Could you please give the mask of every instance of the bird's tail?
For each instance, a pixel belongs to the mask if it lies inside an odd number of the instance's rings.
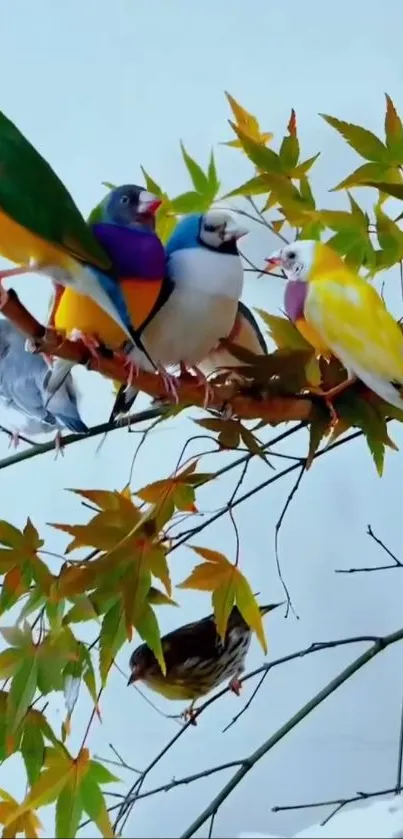
[[[62,426],[71,431],[75,433],[83,434],[88,432],[88,426],[82,421],[77,412],[77,416],[67,415],[60,413],[55,412],[54,415],[58,423]]]
[[[126,388],[128,387],[122,383],[117,395],[109,418],[109,422],[114,422],[121,416],[127,414],[131,409],[139,392],[136,388],[132,387]]]

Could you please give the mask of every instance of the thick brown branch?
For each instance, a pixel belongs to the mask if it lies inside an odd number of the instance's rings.
[[[28,336],[34,340],[38,351],[86,366],[90,370],[97,371],[106,377],[124,383],[128,381],[128,369],[123,358],[115,354],[101,355],[95,358],[82,341],[70,341],[62,333],[50,328],[46,328],[37,321],[22,304],[14,290],[10,289],[2,310],[3,314]],[[213,386],[213,395],[208,407],[219,409],[224,405],[229,404],[236,415],[242,419],[264,419],[272,424],[291,421],[307,421],[313,419],[316,413],[316,408],[313,398],[297,396],[275,396],[260,400],[247,395],[240,394],[236,383]],[[167,397],[162,377],[150,373],[140,372],[136,380],[136,388],[155,398]],[[179,381],[178,393],[180,402],[202,407],[205,395],[200,385]]]

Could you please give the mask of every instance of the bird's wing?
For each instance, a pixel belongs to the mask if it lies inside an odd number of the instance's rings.
[[[32,418],[51,425],[55,425],[55,420],[45,408],[41,380],[48,369],[44,361],[40,356],[30,354],[25,351],[23,339],[20,345],[14,344],[0,362],[0,390],[2,397],[8,401],[10,407]]]
[[[167,670],[168,671],[189,659],[214,660],[218,658],[222,649],[222,644],[216,631],[216,627],[213,619],[209,616],[199,621],[185,625],[162,637],[162,644]]]
[[[96,240],[66,188],[51,167],[27,140],[19,130],[1,111],[0,114],[0,253],[12,261],[25,266],[32,258],[43,264],[59,264],[61,255],[66,255],[106,270],[110,268],[110,260]]]
[[[327,346],[344,365],[363,379],[362,372],[367,371],[379,379],[390,381],[403,382],[403,334],[376,291],[368,282],[346,270],[338,272],[329,278],[317,279],[310,283],[305,303],[304,312],[307,322],[314,327]]]
[[[88,428],[82,420],[78,409],[77,398],[71,374],[68,374],[63,382],[54,392],[49,394],[46,387],[46,381],[49,375],[51,375],[51,370],[49,370],[42,380],[43,392],[43,400],[48,412],[55,418],[58,424],[72,431],[79,433],[86,433]]]

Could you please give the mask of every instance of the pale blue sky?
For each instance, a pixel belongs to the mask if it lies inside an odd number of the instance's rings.
[[[312,179],[323,207],[340,206],[344,199],[325,192],[358,164],[357,157],[317,115],[321,111],[382,131],[385,90],[403,114],[402,6],[400,0],[371,5],[363,0],[342,0],[332,5],[317,1],[233,0],[229,3],[154,0],[153,4],[126,0],[69,0],[68,4],[49,0],[0,0],[0,108],[14,121],[54,167],[86,214],[103,193],[101,181],[123,182],[140,180],[140,163],[172,194],[189,188],[179,149],[180,137],[197,160],[207,161],[211,145],[230,138],[225,88],[260,119],[263,128],[282,138],[291,108],[296,109],[304,158],[323,150]],[[397,552],[401,544],[401,453],[388,453],[385,477],[380,482],[363,440],[315,463],[295,499],[280,540],[283,569],[301,620],[276,615],[267,621],[271,656],[278,656],[316,641],[352,634],[393,631],[401,625],[401,581],[400,574],[336,576],[333,569],[383,560],[364,532],[369,521]],[[401,649],[392,649],[344,687],[256,767],[221,809],[214,827],[218,838],[247,829],[291,832],[315,821],[311,812],[271,815],[272,805],[353,794],[355,790],[381,788],[394,782],[401,694],[403,689]],[[216,704],[164,759],[149,780],[151,786],[249,753],[355,655],[350,649],[319,655],[280,669],[267,681],[252,710],[224,736],[219,732],[244,702],[231,696]],[[64,487],[123,487],[137,438],[122,430],[111,435],[99,454],[96,440],[74,445],[55,463],[51,454],[0,472],[1,517],[22,526],[28,513],[55,551],[64,549],[65,539],[45,526],[46,522],[86,519],[77,499],[64,492]],[[143,768],[176,730],[175,723],[161,718],[114,672],[103,703],[104,724],[94,726],[90,747],[105,756],[112,741],[128,761]],[[255,497],[238,511],[244,571],[265,600],[282,599],[274,564],[273,544],[275,524],[291,484],[289,479]],[[224,774],[138,805],[126,833],[133,836],[177,836],[228,778]],[[135,471],[133,489],[167,474],[175,463],[185,436],[195,432],[189,419],[180,419],[161,430],[143,450]],[[106,420],[111,405],[110,384],[82,370],[77,375],[83,394],[83,414],[90,423]],[[159,618],[164,631],[210,610],[207,596],[181,592],[180,610],[160,609]],[[251,176],[251,168],[238,151],[216,146],[218,170],[226,191]],[[244,301],[277,312],[283,287],[252,279],[246,274]],[[44,279],[24,277],[15,286],[35,315],[46,316],[48,288]],[[223,519],[196,541],[234,555],[234,540],[230,522]],[[14,758],[0,769],[0,784],[21,797],[24,781]],[[244,243],[250,256],[260,261],[272,250],[273,240],[258,229]],[[226,499],[232,485],[229,480],[200,494],[200,506],[210,510]],[[195,560],[187,549],[171,557],[174,582],[182,580]],[[72,750],[79,746],[90,708],[84,695],[77,710]],[[251,470],[245,488],[268,476],[261,462]],[[262,661],[261,649],[254,642],[247,662],[251,668]],[[58,726],[64,714],[61,700],[53,703],[53,719]],[[398,277],[389,279],[389,298],[397,304]],[[287,446],[287,451],[306,452],[306,437]],[[119,656],[125,670],[130,650],[127,644]],[[156,703],[169,713],[177,707],[162,700]],[[0,437],[0,457],[7,454],[7,442]],[[394,440],[403,442],[402,430],[393,428]]]

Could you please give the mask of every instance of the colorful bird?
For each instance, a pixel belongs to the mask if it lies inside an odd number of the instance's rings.
[[[241,687],[239,679],[245,668],[245,660],[250,645],[252,632],[235,605],[229,616],[224,643],[218,635],[213,615],[178,628],[162,637],[161,641],[166,668],[165,677],[153,653],[146,644],[142,644],[135,649],[130,658],[129,665],[131,673],[128,684],[142,680],[151,689],[172,700],[192,700],[191,706],[187,714],[191,714],[195,702],[198,698],[207,694],[225,680],[230,679],[229,687],[238,695]],[[277,603],[259,607],[263,616],[282,604]]]
[[[64,428],[77,433],[86,433],[88,428],[82,420],[77,407],[77,397],[71,374],[54,395],[49,395],[47,385],[50,369],[43,356],[26,351],[24,335],[9,321],[2,318],[0,322],[0,398],[6,406],[15,410],[28,418],[24,427],[18,429],[28,434],[42,434],[56,429],[56,444],[59,449],[61,440],[60,429]],[[16,446],[20,440],[16,431],[12,436],[12,440]]]
[[[153,359],[164,366],[180,364],[182,372],[193,371],[197,381],[205,387],[207,403],[209,394],[205,376],[198,366],[218,344],[221,339],[229,334],[233,327],[243,286],[243,268],[237,245],[238,239],[248,233],[247,229],[239,225],[231,212],[213,209],[203,214],[192,214],[183,218],[176,227],[166,246],[167,265],[166,276],[157,304],[139,331],[144,345]],[[137,393],[135,389],[121,387],[112,411],[111,420],[129,410]],[[129,353],[134,363],[144,369],[149,369],[147,362],[136,349]]]
[[[268,261],[269,269],[278,266],[284,270],[288,280],[285,304],[288,315],[318,352],[331,353],[341,361],[347,372],[347,379],[339,385],[323,393],[327,399],[333,398],[358,378],[371,390],[388,403],[403,410],[403,335],[401,329],[386,308],[379,294],[368,282],[348,268],[340,256],[329,246],[318,241],[302,240],[293,243],[272,254]]]
[[[239,300],[237,314],[231,331],[227,339],[240,347],[247,350],[255,355],[267,355],[268,351],[266,343],[258,324],[251,311],[243,302]],[[230,373],[227,379],[241,381],[245,378],[233,369],[240,366],[245,366],[245,362],[239,360],[220,342],[199,365],[200,370],[208,377],[214,374],[224,372]],[[153,406],[159,407],[169,404],[165,398],[156,398],[151,401]],[[226,414],[229,415],[229,409],[226,409]]]
[[[124,185],[110,191],[91,213],[88,222],[94,234],[112,261],[132,323],[138,329],[154,306],[160,294],[165,270],[165,254],[163,246],[155,231],[155,213],[161,202],[138,185]],[[49,324],[73,337],[91,336],[95,343],[101,342],[113,350],[122,348],[127,337],[119,325],[91,299],[80,294],[74,289],[56,285],[49,318]],[[54,391],[72,365],[67,361],[56,359],[49,386]]]
[[[0,156],[2,163],[2,176],[0,180],[0,253],[21,267],[0,272],[0,285],[5,278],[24,273],[35,272],[42,273],[64,286],[71,286],[80,294],[91,298],[117,323],[135,347],[140,341],[132,322],[110,258],[87,224],[64,185],[49,165],[25,138],[13,123],[0,112]],[[148,212],[157,199],[146,191],[139,197],[144,203],[143,210]],[[132,209],[120,197],[126,214]],[[135,214],[143,208],[135,206]]]

